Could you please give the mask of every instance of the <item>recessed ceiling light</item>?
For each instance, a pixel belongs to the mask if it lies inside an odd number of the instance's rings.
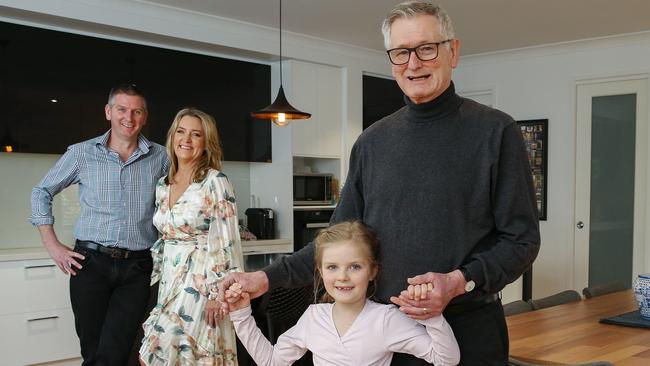
[[[58,103],[58,100],[56,99],[51,99],[50,101],[53,103]]]

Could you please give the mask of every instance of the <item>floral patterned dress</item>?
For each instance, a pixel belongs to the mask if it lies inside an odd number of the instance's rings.
[[[230,183],[224,173],[211,169],[202,182],[192,183],[173,206],[169,207],[169,186],[164,183],[163,177],[156,186],[156,212],[153,219],[154,224],[161,233],[161,237],[151,248],[154,262],[151,284],[160,281],[157,303],[143,326],[145,335],[140,352],[141,359],[149,365],[213,365],[226,366],[237,365],[235,335],[231,321],[227,316],[214,328],[207,326],[204,310],[208,298],[215,298],[218,291],[217,283],[232,271],[241,271],[243,262],[234,194]]]

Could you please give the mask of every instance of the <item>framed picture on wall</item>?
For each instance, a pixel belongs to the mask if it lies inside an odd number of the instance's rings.
[[[529,120],[517,121],[523,137],[532,173],[534,187],[537,206],[540,220],[547,220],[547,173],[548,129],[548,119],[538,119],[536,120]]]

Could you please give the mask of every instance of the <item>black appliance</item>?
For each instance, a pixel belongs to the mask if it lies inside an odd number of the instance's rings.
[[[275,239],[275,222],[273,209],[267,208],[250,208],[245,211],[247,218],[247,227],[259,240],[268,239]]]
[[[325,228],[329,226],[329,222],[334,211],[334,207],[328,208],[311,208],[307,206],[294,209],[294,251],[297,251],[301,249],[312,241],[320,229]]]
[[[332,188],[332,174],[293,174],[293,197],[294,205],[327,205],[333,203]]]

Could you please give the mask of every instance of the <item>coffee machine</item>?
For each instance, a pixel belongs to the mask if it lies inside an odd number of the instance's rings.
[[[275,223],[273,210],[269,208],[248,208],[245,212],[247,219],[247,227],[259,240],[274,239],[275,237]]]

